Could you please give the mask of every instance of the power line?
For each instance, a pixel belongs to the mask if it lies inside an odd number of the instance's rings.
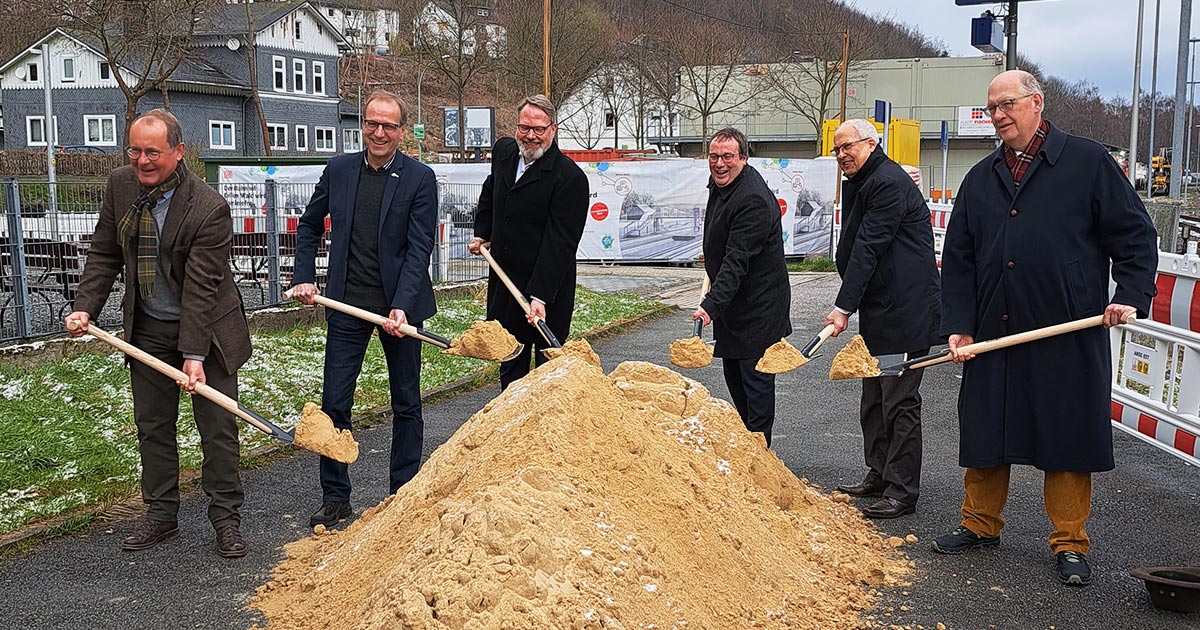
[[[817,32],[810,32],[792,31],[770,28],[764,28],[751,25],[703,12],[686,5],[680,4],[671,0],[658,0],[668,5],[685,11],[694,15],[726,24],[737,27],[760,32],[787,35],[800,35],[804,36],[811,35],[843,35],[843,31]]]

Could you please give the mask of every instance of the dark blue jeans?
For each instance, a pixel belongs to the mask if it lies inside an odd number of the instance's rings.
[[[405,483],[414,477],[419,467],[422,452],[423,424],[420,391],[420,341],[413,338],[397,338],[378,328],[379,336],[388,366],[393,425],[390,459],[390,493],[394,493]],[[352,429],[351,410],[357,381],[372,333],[377,327],[373,324],[339,312],[328,311],[322,409],[339,429]],[[320,477],[324,501],[348,502],[351,494],[351,483],[347,464],[322,456],[320,460]]]

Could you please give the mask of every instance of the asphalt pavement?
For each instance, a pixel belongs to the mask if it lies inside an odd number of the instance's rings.
[[[1094,504],[1088,529],[1093,541],[1094,585],[1077,589],[1058,584],[1047,540],[1051,525],[1042,508],[1041,474],[1027,467],[1015,467],[1001,547],[954,557],[931,553],[927,541],[959,524],[963,472],[957,465],[957,367],[946,365],[928,370],[923,386],[924,467],[917,513],[877,524],[883,535],[917,535],[921,542],[903,547],[917,567],[911,584],[886,592],[872,615],[883,625],[933,628],[940,622],[953,629],[1132,628],[1200,629],[1200,613],[1188,615],[1159,611],[1152,606],[1141,583],[1126,574],[1133,566],[1200,565],[1200,471],[1121,432],[1115,434],[1117,470],[1094,477]],[[308,534],[307,515],[320,505],[316,455],[301,453],[243,473],[247,495],[242,528],[253,550],[238,561],[218,558],[204,511],[208,500],[199,492],[189,493],[182,506],[181,537],[144,552],[120,552],[119,541],[133,528],[133,520],[101,524],[0,561],[0,628],[247,628],[261,620],[245,606],[282,557],[281,545]],[[773,448],[795,474],[825,488],[860,479],[865,472],[857,413],[859,388],[856,382],[829,382],[828,361],[844,341],[829,341],[823,358],[777,379],[777,416]],[[684,311],[593,344],[607,369],[631,359],[667,364],[667,344],[691,329]],[[352,468],[355,513],[383,499],[387,484],[386,459],[390,427],[385,425],[358,432],[363,455]],[[617,270],[585,274],[582,283],[601,288],[659,285],[652,289],[664,300],[685,308],[695,303],[696,270],[673,270],[659,274],[644,268],[628,276]],[[817,332],[838,288],[837,277],[825,274],[793,274],[793,342],[802,342]],[[494,384],[425,407],[427,454],[447,439],[460,424],[499,392]],[[719,365],[687,373],[722,397],[727,396]]]

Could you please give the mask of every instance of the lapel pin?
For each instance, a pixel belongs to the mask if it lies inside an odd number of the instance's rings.
[[[392,172],[390,177],[399,178],[399,174],[396,172]]]

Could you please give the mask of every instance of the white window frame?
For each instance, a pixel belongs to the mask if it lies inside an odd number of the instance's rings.
[[[332,127],[314,127],[314,143],[315,151],[320,152],[336,152],[336,129]],[[322,135],[325,135],[328,142],[328,146],[322,147]]]
[[[287,92],[286,67],[286,58],[281,56],[272,56],[272,62],[273,90],[276,92]]]
[[[304,94],[306,89],[306,71],[305,60],[301,59],[293,59],[292,68],[294,93]]]
[[[343,128],[343,151],[346,153],[352,153],[362,150],[362,132],[361,128]]]
[[[299,42],[303,42],[302,29],[302,24],[303,24],[300,20],[296,20],[294,24],[294,37],[295,41]]]
[[[312,84],[312,93],[315,95],[325,95],[325,72],[324,74],[325,66],[323,62],[313,61],[312,66],[313,77]]]
[[[308,133],[308,127],[304,125],[295,125],[295,146],[297,152],[309,152]]]
[[[27,63],[26,69],[26,82],[31,83],[40,83],[42,73],[39,63],[35,61]]]
[[[271,150],[288,150],[288,125],[284,124],[267,124],[268,134],[270,144]],[[282,143],[276,143],[276,139],[281,139]],[[281,132],[280,136],[272,132]]]
[[[62,57],[62,82],[67,83],[71,83],[76,81],[77,75],[76,61],[75,57]],[[70,74],[67,73],[68,64],[70,67]]]
[[[100,80],[111,80],[112,78],[111,65],[106,61],[99,61],[98,66],[98,75],[97,75]],[[106,72],[108,76],[105,76]]]
[[[213,120],[209,120],[209,148],[217,150],[236,150],[236,127],[234,121]],[[230,140],[227,145],[223,142],[219,144],[213,142],[213,130],[218,128],[223,131],[228,127]]]
[[[46,131],[44,122],[45,116],[26,116],[27,146],[46,146]],[[43,140],[39,142],[31,141],[33,127],[35,121],[42,132]],[[58,116],[54,116],[52,125],[53,129],[54,144],[58,145]]]
[[[84,115],[84,144],[87,146],[113,147],[117,146],[116,137],[116,122],[115,115]],[[93,121],[98,121],[101,139],[93,142],[89,136],[89,123]],[[104,123],[106,120],[110,125],[111,139],[107,140],[104,139]]]

